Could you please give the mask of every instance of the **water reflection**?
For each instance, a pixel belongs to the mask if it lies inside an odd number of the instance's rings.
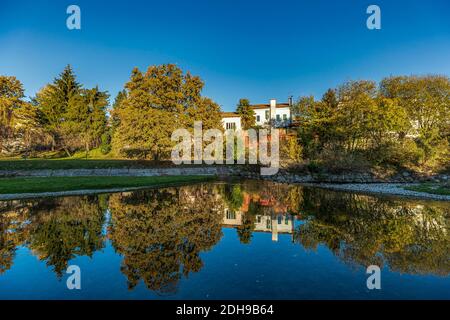
[[[308,250],[316,250],[319,245],[325,245],[337,258],[351,266],[388,265],[391,270],[403,273],[448,276],[450,272],[450,244],[448,232],[450,207],[448,203],[381,198],[279,184],[255,182],[245,182],[236,184],[206,184],[104,195],[33,200],[0,202],[0,276],[12,268],[18,247],[26,247],[61,278],[71,259],[81,256],[91,257],[109,242],[122,259],[120,270],[127,280],[128,288],[133,290],[141,280],[147,288],[159,294],[172,295],[177,291],[180,280],[203,269],[201,254],[214,248],[220,241],[223,235],[223,228],[235,228],[241,244],[246,245],[251,244],[254,233],[270,233],[272,241],[278,241],[280,235],[287,233],[293,242]]]
[[[187,277],[191,272],[197,272],[202,268],[203,264],[199,256],[200,252],[208,250],[218,242],[222,235],[220,224],[221,220],[220,214],[222,203],[218,195],[217,186],[200,186],[165,189],[161,190],[141,191],[131,193],[115,194],[110,197],[111,223],[109,227],[109,236],[115,249],[123,256],[121,271],[127,276],[129,288],[133,288],[142,279],[148,288],[163,293],[172,293],[176,291],[178,281],[183,276]]]

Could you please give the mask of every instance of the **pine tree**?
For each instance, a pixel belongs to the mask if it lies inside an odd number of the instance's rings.
[[[54,81],[43,88],[36,96],[36,100],[41,116],[41,121],[44,127],[52,137],[52,148],[63,148],[69,157],[72,152],[84,148],[87,153],[91,147],[96,147],[100,145],[102,135],[106,128],[106,108],[108,104],[109,95],[105,92],[100,91],[98,87],[91,89],[83,89],[81,85],[77,82],[76,77],[70,65],[68,65],[60,75]]]
[[[255,114],[253,110],[251,109],[249,100],[245,98],[241,98],[237,106],[236,112],[240,115],[241,119],[242,126],[244,130],[248,130],[249,129],[255,125]]]

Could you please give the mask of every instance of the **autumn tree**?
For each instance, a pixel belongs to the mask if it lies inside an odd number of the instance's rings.
[[[424,160],[426,161],[439,158],[444,159],[450,155],[449,150],[450,124],[450,79],[445,76],[440,76],[433,75],[429,76],[411,76],[389,77],[382,80],[380,86],[381,94],[385,97],[396,100],[401,107],[405,110],[411,124],[411,134],[417,137],[415,140],[417,144],[424,152]]]
[[[14,77],[10,76],[0,76],[0,152],[4,151],[8,154],[16,152],[22,152],[30,149],[38,145],[44,137],[38,121],[38,112],[35,107],[24,99],[24,91],[22,83]]]
[[[125,156],[138,158],[167,159],[170,154],[173,143],[171,139],[172,132],[176,129],[184,128],[193,131],[194,121],[202,121],[204,129],[221,128],[220,107],[210,99],[200,95],[204,85],[200,78],[184,72],[174,64],[156,66],[150,66],[144,74],[136,67],[132,72],[130,80],[125,86],[124,98],[120,102],[120,107],[114,108],[113,114],[115,126],[113,138],[113,147],[116,152]]]

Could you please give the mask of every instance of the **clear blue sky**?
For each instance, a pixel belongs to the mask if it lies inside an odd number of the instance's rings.
[[[174,62],[184,69],[201,76],[206,83],[204,94],[212,98],[227,111],[234,109],[238,98],[247,97],[254,103],[265,103],[272,97],[285,101],[288,95],[313,95],[320,97],[326,89],[350,79],[368,79],[379,80],[384,76],[400,74],[422,74],[433,73],[450,75],[450,0],[295,0],[291,1],[235,0],[183,0],[138,1],[52,0],[0,0],[0,74],[15,75],[23,82],[28,96],[32,96],[46,83],[50,82],[69,62],[74,68],[80,81],[87,87],[98,85],[114,97],[128,79],[133,66],[145,69],[149,65]],[[82,29],[71,31],[66,28],[66,7],[71,4],[79,4],[82,14]],[[366,8],[371,4],[380,5],[382,17],[382,29],[370,31],[366,27]]]

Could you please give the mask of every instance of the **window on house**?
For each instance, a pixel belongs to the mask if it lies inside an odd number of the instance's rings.
[[[279,121],[281,120],[281,118],[279,114],[277,115],[276,116],[276,120]]]
[[[266,221],[266,227],[267,229],[271,229],[271,221],[272,220],[268,219]]]
[[[287,119],[287,114],[283,114],[283,120],[286,121]]]
[[[236,124],[234,122],[232,123],[226,123],[226,129],[234,129],[236,128]]]
[[[270,114],[270,113],[267,109],[265,112],[265,119],[268,120],[269,120]]]
[[[281,225],[282,223],[282,217],[280,214],[278,217],[278,224]]]
[[[227,209],[226,216],[228,220],[234,220],[236,217],[236,215],[234,211],[228,210]]]
[[[257,115],[256,117],[256,121],[259,122],[260,122],[260,115]]]

